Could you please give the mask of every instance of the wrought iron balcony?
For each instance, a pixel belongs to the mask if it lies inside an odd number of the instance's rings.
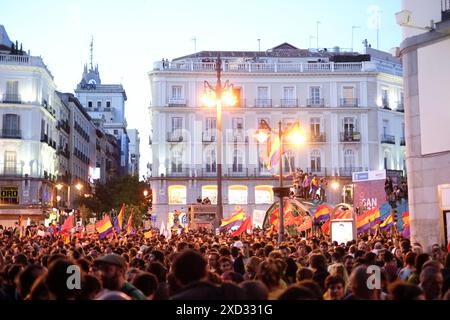
[[[8,94],[3,94],[3,97],[2,102],[5,103],[11,103],[20,104],[22,103],[21,98],[22,97],[18,94],[10,94],[6,93]]]
[[[264,108],[271,108],[272,106],[272,99],[255,99],[255,107]]]
[[[390,144],[395,144],[395,136],[391,135],[384,134],[382,135],[381,136],[381,143]]]
[[[359,100],[356,98],[341,98],[340,101],[340,106],[343,107],[358,107],[359,105]]]
[[[281,107],[286,108],[294,108],[298,107],[298,99],[280,99]]]
[[[361,136],[360,132],[352,131],[346,131],[340,133],[340,142],[360,142],[361,140]]]
[[[323,107],[325,106],[323,98],[317,98],[313,99],[309,98],[308,100],[307,98],[307,107]]]
[[[309,138],[309,142],[314,143],[322,143],[326,142],[326,135],[325,133],[321,133],[319,134],[310,134]]]
[[[22,165],[17,164],[13,163],[0,163],[0,176],[11,177],[21,177],[23,174],[23,169]]]
[[[0,137],[7,139],[21,139],[22,137],[21,133],[22,134],[21,130],[11,129],[2,129],[2,136]]]
[[[182,134],[180,133],[168,132],[167,135],[167,142],[175,143],[179,143],[183,142],[184,139]]]
[[[170,98],[168,101],[168,106],[171,107],[186,107],[187,105],[187,100],[182,98]]]
[[[211,143],[216,141],[216,139],[215,135],[210,132],[203,132],[202,135],[202,142],[207,143]]]
[[[170,167],[166,169],[166,173],[165,176],[168,177],[188,177],[189,175],[189,168],[184,167],[175,165],[171,165]]]

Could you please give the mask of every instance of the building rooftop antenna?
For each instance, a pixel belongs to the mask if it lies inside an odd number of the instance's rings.
[[[90,69],[93,70],[93,36],[91,36],[90,51]]]

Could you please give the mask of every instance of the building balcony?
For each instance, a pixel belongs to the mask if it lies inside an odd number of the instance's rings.
[[[180,133],[168,132],[167,135],[167,142],[174,143],[179,143],[183,142],[184,138],[182,134]]]
[[[340,107],[358,107],[359,105],[359,100],[356,98],[341,98],[340,101]]]
[[[320,167],[316,167],[314,168],[306,168],[306,171],[304,172],[311,173],[317,176],[323,177],[331,175],[331,170],[330,168]]]
[[[217,175],[217,169],[216,164],[209,164],[211,165],[206,165],[206,167],[202,168],[201,171],[201,176],[204,177],[216,177]]]
[[[385,134],[381,135],[381,143],[390,144],[395,144],[395,136],[391,135],[388,135]]]
[[[400,140],[400,146],[406,146],[406,142],[405,137],[401,137]]]
[[[228,132],[226,142],[229,143],[248,143],[248,136],[245,136],[243,130],[239,130],[239,129],[237,130],[232,132]]]
[[[216,139],[215,135],[210,132],[203,132],[202,135],[202,142],[205,143],[211,143],[216,141]]]
[[[367,170],[367,168],[359,167],[346,167],[342,168],[339,168],[339,176],[347,177],[351,177],[354,172],[368,171]]]
[[[3,94],[2,101],[3,103],[7,103],[20,104],[22,103],[21,96],[18,94]]]
[[[13,65],[24,65],[40,67],[45,69],[52,78],[54,78],[53,77],[51,73],[43,62],[42,58],[38,57],[35,57],[27,55],[18,55],[4,54],[0,54],[0,64]]]
[[[255,99],[255,103],[254,106],[260,108],[271,108],[272,106],[272,99]]]
[[[67,146],[65,147],[67,148],[63,148],[60,146],[57,151],[57,154],[60,155],[61,155],[67,158],[68,159],[70,159],[70,153]]]
[[[165,177],[189,177],[189,168],[187,168],[179,166],[172,166],[166,169]]]
[[[225,172],[225,176],[230,177],[247,177],[249,176],[249,172],[248,168],[244,168],[243,165],[244,164],[235,164],[230,167],[229,166]]]
[[[382,102],[382,108],[386,110],[392,110],[390,106],[389,100],[383,99]]]
[[[323,97],[319,99],[307,99],[307,107],[314,107],[323,108],[325,106]]]
[[[325,133],[321,133],[319,134],[310,134],[308,137],[308,142],[313,143],[322,143],[326,142],[326,135]]]
[[[284,108],[297,108],[298,106],[298,99],[281,99],[280,102],[281,107]]]
[[[5,177],[22,177],[23,175],[23,169],[22,165],[17,164],[13,163],[0,163],[0,176]]]
[[[171,107],[186,107],[187,105],[187,100],[182,98],[170,98],[168,101],[168,106]]]
[[[361,140],[361,136],[360,132],[352,131],[353,132],[347,131],[345,132],[341,132],[340,135],[340,142],[360,142]]]
[[[1,138],[8,139],[20,139],[22,138],[22,134],[21,130],[9,129],[2,129],[2,133]]]

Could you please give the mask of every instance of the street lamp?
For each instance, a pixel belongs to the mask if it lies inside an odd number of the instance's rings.
[[[283,202],[284,198],[288,196],[290,192],[290,187],[284,187],[283,184],[283,137],[287,137],[291,142],[297,145],[303,144],[306,141],[305,136],[300,129],[298,123],[294,124],[289,128],[285,130],[282,129],[282,123],[280,120],[278,124],[279,154],[280,154],[279,161],[279,187],[273,187],[274,194],[279,198],[279,224],[278,243],[281,244],[284,239],[284,204]],[[273,130],[265,120],[261,120],[260,128],[258,129],[256,134],[256,138],[260,143],[264,143],[268,139],[270,134]]]
[[[148,196],[148,192],[149,191],[145,190],[143,192],[144,197],[146,198]]]
[[[204,92],[201,99],[203,103],[209,107],[216,107],[217,131],[217,200],[216,227],[220,226],[220,222],[223,218],[222,189],[222,104],[229,106],[234,106],[236,103],[236,98],[233,94],[233,87],[227,79],[223,87],[221,81],[221,67],[222,61],[218,53],[216,64],[216,71],[217,81],[215,87],[211,85],[208,81],[204,81]]]

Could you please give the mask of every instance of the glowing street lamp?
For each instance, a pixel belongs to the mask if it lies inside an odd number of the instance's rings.
[[[148,192],[149,191],[145,190],[143,192],[144,197],[147,197],[148,196]]]
[[[63,188],[63,185],[61,184],[57,184],[56,187],[59,191],[60,190]]]
[[[331,186],[333,190],[338,190],[338,189],[340,185],[338,181],[332,181]]]
[[[218,226],[223,218],[222,189],[222,105],[227,106],[233,106],[237,103],[237,99],[233,94],[233,85],[227,80],[223,86],[221,82],[221,70],[222,61],[219,54],[216,61],[216,71],[217,81],[215,86],[211,85],[208,81],[204,81],[204,91],[201,100],[203,104],[209,107],[216,107],[217,135],[217,198],[216,227]]]
[[[78,191],[82,191],[81,190],[83,187],[83,185],[79,183],[78,184],[77,183],[75,187]]]

